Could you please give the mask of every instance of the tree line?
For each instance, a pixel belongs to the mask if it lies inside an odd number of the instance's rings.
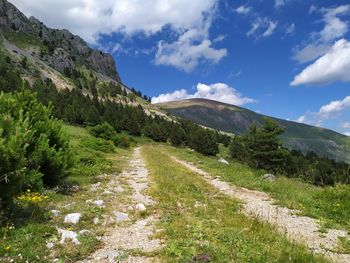
[[[309,152],[305,154],[299,151],[293,150],[291,151],[283,147],[279,136],[284,133],[284,129],[271,119],[265,118],[263,126],[252,125],[247,133],[234,138],[230,146],[230,151],[233,158],[250,166],[257,169],[261,169],[293,178],[301,178],[308,182],[321,186],[334,185],[338,183],[350,184],[350,165],[344,162],[337,162],[328,158],[319,156],[313,152]]]

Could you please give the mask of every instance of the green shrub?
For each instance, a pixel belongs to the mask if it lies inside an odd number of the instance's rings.
[[[110,140],[114,141],[116,139],[117,135],[117,134],[114,128],[106,122],[102,123],[104,124],[100,124],[89,128],[89,132],[94,136],[98,138],[101,138],[106,140]]]
[[[113,142],[109,140],[102,139],[100,138],[90,137],[82,140],[82,145],[87,148],[93,149],[94,150],[103,152],[107,153],[111,153],[114,152],[115,147]]]
[[[51,116],[51,107],[46,107],[37,101],[36,95],[29,91],[24,90],[17,93],[1,93],[0,96],[0,196],[4,203],[11,201],[12,197],[26,188],[39,189],[44,186],[53,186],[59,183],[69,172],[73,164],[69,147],[68,138],[62,131],[62,126],[60,122]]]

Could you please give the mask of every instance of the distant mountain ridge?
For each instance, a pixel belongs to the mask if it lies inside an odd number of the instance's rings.
[[[190,99],[186,100],[157,104],[162,109],[176,116],[190,120],[198,124],[230,133],[240,134],[246,132],[253,123],[262,124],[264,115],[256,113],[250,110],[232,105],[204,99]],[[271,117],[286,129],[281,138],[285,146],[291,149],[296,149],[303,152],[312,151],[321,156],[326,156],[339,161],[350,162],[350,139],[346,136],[331,130],[294,122]]]

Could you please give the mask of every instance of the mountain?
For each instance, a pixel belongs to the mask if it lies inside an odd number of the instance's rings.
[[[246,132],[253,123],[262,124],[264,116],[247,109],[215,101],[203,99],[189,99],[187,100],[156,104],[162,109],[172,114],[192,121],[198,124],[230,133],[239,134]],[[313,151],[321,156],[326,156],[336,160],[350,162],[350,141],[348,137],[331,130],[276,118],[272,118],[285,128],[285,132],[281,137],[285,146],[291,149],[296,149],[305,153],[308,151]]]
[[[116,69],[115,61],[111,55],[90,48],[85,41],[66,30],[50,29],[37,19],[33,17],[28,18],[13,5],[5,0],[0,0],[0,35],[3,39],[3,44],[4,48],[13,53],[18,53],[34,60],[38,60],[61,73],[71,72],[78,67],[85,67],[94,71],[102,78],[115,81],[120,82],[120,77]]]

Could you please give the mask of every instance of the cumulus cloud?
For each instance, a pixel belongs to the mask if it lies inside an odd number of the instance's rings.
[[[245,6],[244,5],[240,6],[234,10],[239,14],[243,14],[245,15],[249,13],[250,13],[251,9],[249,6]]]
[[[304,115],[298,118],[297,121],[301,123],[306,123],[319,126],[325,121],[336,117],[340,114],[341,114],[350,109],[350,96],[348,96],[341,100],[339,100],[333,101],[323,106],[316,112],[308,112]]]
[[[287,26],[286,33],[289,34],[290,34],[294,33],[295,29],[295,25],[293,22],[288,28]]]
[[[221,49],[217,50],[212,46],[212,42],[209,37],[209,32],[210,24],[215,13],[218,0],[195,0],[191,1],[183,0],[105,0],[101,1],[97,0],[44,0],[40,1],[30,0],[9,0],[28,16],[34,15],[50,27],[59,28],[65,28],[80,36],[90,43],[97,44],[102,35],[106,34],[121,33],[128,37],[132,37],[136,34],[141,33],[147,37],[152,36],[160,32],[165,28],[172,30],[177,39],[172,43],[159,43],[158,55],[156,59],[156,63],[180,67],[184,63],[172,62],[174,60],[182,61],[188,59],[191,61],[183,66],[186,71],[194,65],[196,66],[201,58],[217,63],[226,53]],[[190,50],[187,55],[179,52],[179,48],[189,48]],[[166,63],[163,60],[169,56],[170,61]],[[178,54],[181,58],[175,58]]]
[[[292,58],[300,63],[312,61],[327,53],[327,52],[331,47],[332,42],[344,36],[348,32],[349,28],[348,23],[345,21],[341,20],[341,17],[350,13],[350,5],[341,5],[337,7],[329,8],[322,8],[319,10],[313,5],[310,8],[309,13],[314,13],[319,11],[323,15],[322,21],[324,22],[324,28],[319,32],[312,32],[311,37],[307,44],[303,47],[294,49],[294,54]]]
[[[180,36],[178,40],[172,43],[167,43],[161,40],[158,44],[158,49],[156,53],[155,62],[158,65],[164,65],[173,66],[177,68],[186,72],[191,72],[201,61],[205,60],[215,64],[219,62],[221,59],[227,55],[227,50],[223,48],[224,49],[214,49],[212,41],[208,39],[208,28],[211,23],[205,23],[202,28],[193,29],[189,30]]]
[[[273,21],[265,17],[265,18],[258,17],[251,25],[251,29],[246,33],[247,37],[249,37],[254,35],[257,37],[267,37],[272,35],[275,31],[277,27],[278,23],[278,21]],[[262,32],[260,31],[263,30]]]
[[[239,106],[249,103],[257,102],[255,100],[244,96],[235,89],[226,84],[222,83],[217,83],[209,85],[198,83],[196,88],[196,92],[193,94],[189,94],[185,89],[175,91],[172,93],[162,94],[157,97],[152,97],[152,103],[160,103],[179,100],[195,98],[200,98],[219,101],[220,102],[231,104]]]
[[[340,39],[342,40],[337,41],[327,53],[306,68],[299,74],[297,75],[291,83],[292,86],[305,85],[320,85],[329,83],[339,81],[345,82],[350,81],[350,42],[344,39]]]

